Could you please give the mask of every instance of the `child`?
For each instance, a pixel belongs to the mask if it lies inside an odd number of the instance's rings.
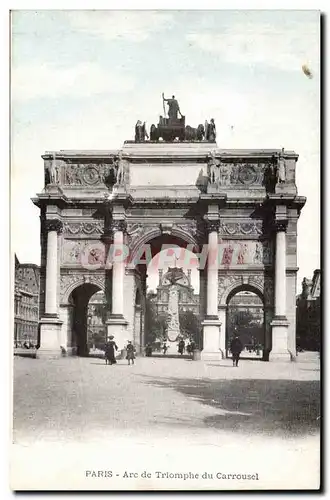
[[[135,354],[135,348],[130,340],[128,342],[127,348],[126,346],[127,354],[126,358],[128,361],[128,365],[130,365],[131,363],[129,362],[133,361],[132,362],[133,365],[134,364]]]

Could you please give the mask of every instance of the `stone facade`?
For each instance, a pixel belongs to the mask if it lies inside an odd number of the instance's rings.
[[[14,345],[17,347],[24,342],[28,341],[35,345],[37,344],[38,338],[39,308],[39,266],[32,264],[26,264],[20,263],[16,255],[15,256],[14,310]]]
[[[85,314],[89,298],[98,290],[105,291],[109,312],[107,323],[108,334],[115,334],[120,349],[130,338],[141,348],[144,343],[144,318],[147,263],[165,246],[178,245],[196,253],[199,262],[201,281],[199,310],[203,321],[203,359],[217,359],[225,353],[226,307],[232,295],[241,290],[254,291],[262,298],[265,312],[265,343],[264,358],[294,359],[295,353],[296,242],[298,217],[306,199],[298,196],[295,180],[297,153],[281,150],[223,150],[206,142],[138,143],[127,141],[120,151],[57,151],[55,161],[50,153],[43,154],[46,173],[52,160],[56,168],[55,182],[51,184],[45,174],[45,188],[33,201],[41,210],[41,296],[40,300],[41,346],[46,351],[54,351],[61,345],[68,349],[83,336],[84,323],[78,319]],[[125,260],[115,257],[125,253]]]

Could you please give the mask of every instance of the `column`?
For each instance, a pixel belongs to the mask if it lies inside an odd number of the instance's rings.
[[[209,318],[214,317],[218,318],[218,238],[217,225],[214,224],[210,225],[209,223],[208,248],[207,273],[207,315]]]
[[[286,236],[287,220],[277,220],[275,223],[276,237],[275,260],[275,271],[274,275],[275,283],[274,317],[271,323],[272,329],[272,348],[269,359],[272,360],[290,360],[290,354],[288,348],[288,322],[286,316]]]
[[[38,356],[56,357],[61,355],[61,330],[62,322],[59,318],[57,304],[58,262],[58,236],[62,231],[63,226],[61,221],[57,219],[51,219],[46,221],[45,228],[47,232],[46,270],[45,291],[45,312],[44,316],[40,321],[40,348],[38,351]]]
[[[220,348],[220,329],[221,323],[218,316],[218,234],[219,220],[207,220],[208,240],[207,276],[207,289],[206,316],[203,324],[203,343],[202,360],[213,360],[222,359],[224,355]]]
[[[113,254],[112,281],[112,314],[119,315],[123,316],[124,304],[124,275],[125,271],[124,254],[124,248],[123,223],[114,225],[113,242],[114,247]]]
[[[57,252],[58,242],[57,243],[58,234],[62,229],[62,223],[57,220],[51,221],[47,221],[47,228],[48,232],[47,239],[46,276],[45,305],[45,311],[46,315],[57,315],[57,282],[58,260]]]
[[[107,336],[113,335],[118,347],[118,356],[123,355],[123,349],[127,342],[127,326],[128,324],[124,317],[124,289],[125,263],[124,232],[126,225],[125,220],[116,220],[112,222],[113,242],[110,248],[112,264],[112,311],[109,319],[107,322]]]

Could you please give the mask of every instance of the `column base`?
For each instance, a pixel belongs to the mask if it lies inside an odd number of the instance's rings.
[[[221,323],[217,316],[207,316],[205,320],[202,322],[203,332],[203,349],[201,353],[201,359],[206,361],[213,360],[220,360],[224,358],[224,354],[220,348],[220,331]]]
[[[285,316],[276,316],[271,323],[272,331],[272,349],[269,354],[269,361],[292,361],[292,356],[288,349],[288,326],[289,324]]]
[[[65,350],[65,346],[61,346],[61,330],[63,321],[59,320],[58,316],[56,317],[53,315],[49,315],[40,319],[40,346],[37,352],[37,358],[45,358],[52,359],[59,358],[63,356]]]
[[[125,319],[123,315],[115,314],[111,314],[107,322],[107,337],[114,336],[114,340],[118,348],[117,354],[120,356],[122,351],[126,345],[128,340],[127,335],[127,327],[128,323]]]

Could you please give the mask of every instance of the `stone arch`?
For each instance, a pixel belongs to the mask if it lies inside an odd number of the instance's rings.
[[[245,283],[238,284],[231,286],[229,290],[227,290],[226,299],[226,304],[228,304],[231,298],[235,295],[241,291],[247,291],[255,293],[262,301],[264,305],[264,301],[263,288],[261,288],[260,284],[254,283],[249,282],[248,284],[243,284]]]
[[[197,248],[198,247],[198,243],[197,239],[186,231],[180,228],[173,227],[168,231],[163,231],[159,228],[154,228],[145,232],[142,236],[138,238],[130,248],[130,252],[131,256],[130,260],[133,261],[139,249],[153,240],[162,236],[166,235],[180,240],[188,245],[192,245]]]
[[[68,279],[65,275],[61,277],[61,305],[68,304],[70,303],[70,297],[73,291],[80,286],[86,284],[91,284],[97,286],[101,291],[106,292],[106,288],[105,279],[98,276],[88,275],[89,276],[83,275],[69,275]]]
[[[247,290],[256,293],[261,299],[265,306],[264,288],[264,284],[263,280],[258,279],[258,280],[251,277],[228,275],[230,276],[220,277],[219,280],[219,298],[218,302],[219,306],[226,306],[228,302],[233,295],[239,291]]]

